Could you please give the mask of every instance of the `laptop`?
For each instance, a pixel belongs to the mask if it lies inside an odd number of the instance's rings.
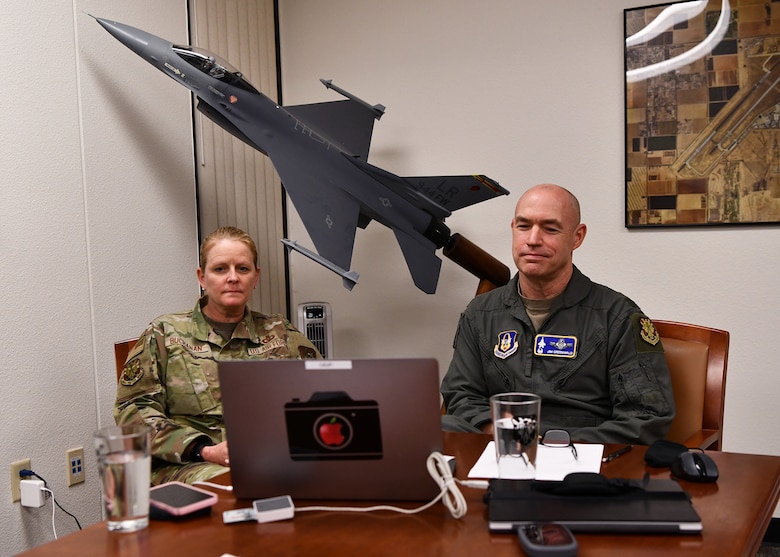
[[[534,489],[535,481],[492,480],[488,500],[489,531],[494,532],[514,532],[520,524],[554,522],[565,525],[573,532],[599,533],[700,534],[703,528],[701,520],[693,506],[688,493],[674,480],[660,479],[646,481],[642,490],[612,495],[577,494],[563,495]]]
[[[255,499],[286,495],[299,499],[344,500],[430,500],[440,492],[439,487],[428,473],[426,462],[430,452],[442,450],[438,365],[435,359],[401,359],[309,360],[242,360],[219,362],[219,370],[226,435],[228,443],[233,492],[237,498]]]

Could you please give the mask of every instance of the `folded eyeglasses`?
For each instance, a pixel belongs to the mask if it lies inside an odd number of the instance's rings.
[[[578,459],[577,451],[572,441],[568,431],[561,429],[550,429],[545,432],[539,444],[555,448],[563,448],[570,447],[575,460]]]

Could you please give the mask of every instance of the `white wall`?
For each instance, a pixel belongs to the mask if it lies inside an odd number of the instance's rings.
[[[780,455],[777,394],[780,387],[775,340],[778,308],[777,277],[780,273],[779,226],[629,231],[624,226],[623,9],[651,4],[640,0],[473,1],[469,0],[330,0],[280,1],[283,94],[285,105],[338,99],[316,80],[325,77],[369,102],[387,105],[386,115],[376,124],[370,162],[399,175],[486,173],[512,192],[511,196],[464,209],[447,220],[448,225],[511,267],[509,224],[516,199],[528,187],[548,180],[568,187],[580,198],[589,233],[574,262],[590,277],[630,295],[651,317],[705,324],[731,331],[724,441],[725,450]],[[427,296],[414,289],[391,231],[375,223],[358,233],[352,268],[362,275],[352,293],[343,289],[339,278],[295,254],[291,257],[293,301],[326,300],[333,304],[336,356],[435,356],[446,371],[458,316],[475,292],[476,279],[445,258],[437,295]],[[312,245],[298,219],[292,219],[288,237]]]
[[[5,328],[0,366],[1,422],[0,451],[4,482],[0,483],[0,555],[11,555],[52,539],[51,503],[37,510],[11,503],[8,469],[10,462],[30,457],[33,470],[46,479],[60,504],[86,526],[101,519],[99,487],[93,454],[92,433],[101,425],[114,423],[111,413],[115,389],[113,342],[138,335],[157,314],[190,308],[196,300],[197,238],[189,95],[121,45],[84,12],[126,22],[173,40],[187,42],[186,1],[52,0],[42,2],[4,1],[0,29],[0,49],[4,54],[0,93],[0,162],[3,199],[0,208],[0,310]],[[66,449],[83,446],[86,459],[86,483],[67,488]],[[76,530],[75,521],[57,509],[55,524],[60,537]]]
[[[527,186],[553,180],[571,188],[580,197],[590,232],[575,261],[592,278],[630,294],[651,316],[710,324],[732,331],[724,448],[729,451],[780,454],[774,349],[778,227],[628,231],[623,226],[622,9],[649,3],[623,0],[582,1],[456,0],[280,0],[283,82],[287,104],[338,99],[316,80],[326,76],[363,98],[389,107],[376,129],[370,161],[401,175],[484,172],[512,191],[512,198],[489,201],[448,218],[450,226],[511,266],[508,225],[516,198]],[[7,0],[0,21],[0,45],[5,54],[0,90],[0,164],[4,197],[0,207],[0,314],[6,327],[0,369],[1,466],[29,456],[34,470],[47,479],[59,502],[86,526],[100,519],[99,492],[91,449],[91,432],[110,421],[114,389],[113,341],[137,335],[158,313],[190,308],[198,292],[194,276],[197,250],[189,96],[109,36],[84,11],[131,24],[174,41],[187,42],[185,0],[50,0],[43,2]],[[446,369],[458,314],[473,295],[477,280],[445,258],[438,294],[429,297],[413,288],[391,232],[375,224],[358,234],[353,267],[361,273],[360,285],[347,293],[337,277],[293,253],[292,276],[295,301],[327,300],[333,303],[337,356],[435,356]],[[11,502],[7,484],[0,505],[0,555],[10,555],[52,539],[49,507],[29,510]],[[65,450],[83,445],[87,459],[87,483],[66,488]],[[57,511],[57,531],[61,536],[75,530],[73,520]],[[293,210],[289,237],[309,242]]]

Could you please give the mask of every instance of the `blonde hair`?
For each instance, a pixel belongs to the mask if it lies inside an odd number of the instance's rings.
[[[258,255],[256,245],[250,236],[242,230],[233,226],[225,226],[217,229],[210,233],[201,243],[199,255],[199,264],[201,269],[205,269],[208,252],[218,241],[225,240],[235,240],[244,243],[250,250],[252,254],[255,267],[257,267]]]

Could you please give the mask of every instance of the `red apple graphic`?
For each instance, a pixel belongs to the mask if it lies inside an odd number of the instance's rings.
[[[342,427],[343,425],[336,415],[332,415],[329,420],[322,422],[319,428],[319,434],[320,438],[325,445],[334,447],[342,445],[345,441],[345,437],[342,433]]]

